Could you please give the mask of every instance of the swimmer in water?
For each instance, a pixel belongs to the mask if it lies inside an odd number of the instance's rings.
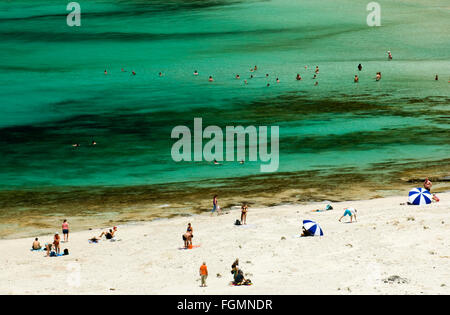
[[[269,85],[271,84],[267,83],[267,87],[271,86]]]
[[[297,80],[302,80],[301,76],[299,75],[301,74],[297,74],[296,79]]]
[[[379,72],[377,72],[376,77],[376,81],[379,81],[381,78],[381,73]]]
[[[244,160],[242,160],[241,159],[240,164],[244,164]]]
[[[132,75],[136,75],[136,73],[133,69],[132,74]]]
[[[209,76],[209,82],[213,82],[214,81],[212,77],[213,76]]]
[[[162,77],[163,76],[162,72],[159,72],[159,76]]]
[[[316,66],[315,73],[318,74],[319,72],[319,68],[320,67]]]
[[[255,64],[254,69],[254,71],[257,71],[257,66]]]
[[[388,51],[388,59],[391,60],[392,60],[392,55],[390,51]]]
[[[266,74],[266,78],[269,77],[269,74]]]
[[[358,70],[361,71],[362,70],[362,66],[360,63],[358,66]]]
[[[244,84],[248,84],[247,80],[244,80]]]
[[[124,68],[121,68],[121,72],[125,72]]]
[[[438,81],[438,74],[435,75],[435,80]]]
[[[95,140],[94,139],[91,143],[92,146],[98,145],[97,144]]]
[[[319,85],[318,84],[318,81],[316,81],[314,85],[315,86]]]
[[[305,70],[307,69],[307,65],[304,66]]]
[[[355,83],[358,83],[359,82],[359,78],[358,75],[355,75],[354,80]]]
[[[105,68],[104,73],[106,76],[107,74],[107,70]]]
[[[315,75],[314,73],[313,79],[316,79],[317,77],[316,73]]]
[[[276,83],[280,83],[280,82],[279,78],[276,78]]]
[[[198,72],[196,69],[193,74],[194,76],[198,76]]]
[[[253,75],[251,75],[250,78],[251,80],[253,77]]]
[[[77,144],[74,144],[71,146],[77,148],[80,147],[80,144],[76,143]]]
[[[236,76],[236,79],[240,79],[240,75],[238,73]]]
[[[216,161],[218,160],[214,159],[213,163],[216,165],[220,165],[220,163]]]

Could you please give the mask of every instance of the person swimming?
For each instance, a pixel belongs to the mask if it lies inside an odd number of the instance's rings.
[[[132,74],[132,75],[136,75],[136,73],[133,69]]]
[[[362,70],[362,66],[360,63],[358,66],[358,70],[361,71]]]
[[[355,83],[358,83],[359,82],[359,78],[358,75],[355,75],[354,80]]]
[[[319,72],[319,68],[320,67],[316,66],[315,73],[318,74]]]
[[[318,81],[316,81],[314,85],[315,86],[319,85],[318,84]]]
[[[381,72],[377,72],[376,77],[376,81],[379,81],[381,78]]]
[[[198,74],[199,74],[197,70],[195,70],[193,74],[194,76],[198,76]]]
[[[297,74],[296,79],[297,80],[302,80],[301,76],[299,75],[301,74]]]
[[[106,75],[108,74],[106,68],[104,71],[105,76]]]
[[[159,76],[162,77],[163,75],[163,73],[161,72],[159,72]]]
[[[388,59],[391,60],[393,59],[392,55],[390,51],[388,51]]]
[[[276,83],[280,83],[280,82],[279,78],[276,78]]]
[[[208,81],[211,82],[213,82],[214,81],[212,76],[209,76],[209,77]]]
[[[247,80],[245,78],[244,83],[244,84],[248,84]]]
[[[436,74],[435,77],[435,81],[438,81],[438,74]]]
[[[240,79],[240,75],[238,73],[236,76],[236,79]]]
[[[254,69],[254,71],[257,71],[257,66],[255,64]]]

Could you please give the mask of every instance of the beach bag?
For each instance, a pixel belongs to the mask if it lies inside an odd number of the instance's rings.
[[[69,255],[69,253],[68,249],[64,249],[64,255]]]
[[[241,225],[241,224],[240,220],[236,220],[235,223],[235,225]]]

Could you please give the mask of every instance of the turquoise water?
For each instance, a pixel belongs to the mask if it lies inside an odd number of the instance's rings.
[[[193,126],[193,117],[203,117],[203,125],[269,125],[280,126],[280,172],[292,173],[326,169],[330,171],[352,167],[363,173],[371,173],[379,163],[398,162],[440,161],[449,157],[450,6],[447,1],[379,1],[382,11],[382,27],[367,27],[367,1],[309,1],[291,0],[255,1],[81,1],[81,27],[67,27],[66,22],[66,1],[0,1],[0,190],[11,190],[93,186],[97,187],[146,185],[193,181],[200,186],[205,179],[220,179],[260,175],[259,162],[229,163],[216,167],[206,162],[174,162],[169,154],[174,140],[169,138],[172,128],[178,125]],[[312,79],[316,64],[320,67],[317,87]],[[383,79],[376,83],[374,78],[377,71],[382,71]],[[386,53],[391,50],[395,59],[388,61]],[[304,77],[300,83],[294,79],[298,72]],[[353,83],[354,74],[361,76],[358,84]],[[253,65],[258,65],[258,72],[248,72]],[[215,82],[208,83],[208,75],[215,77]],[[356,68],[359,62],[364,66],[360,73]],[[73,143],[81,143],[81,148],[72,148]],[[197,77],[191,75],[195,69],[201,74]],[[94,138],[98,146],[88,146]],[[242,80],[233,79],[239,73]],[[433,79],[439,73],[439,82]]]

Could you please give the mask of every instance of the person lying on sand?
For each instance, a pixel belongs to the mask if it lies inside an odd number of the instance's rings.
[[[429,191],[430,192],[431,192],[432,182],[427,178],[426,178],[423,185],[425,189]]]
[[[355,222],[357,222],[356,217],[357,210],[353,208],[346,208],[344,213],[343,215],[339,220],[340,223],[342,219],[343,218],[348,215],[349,217],[350,215],[350,223],[354,222],[353,221],[353,216],[355,220]]]
[[[39,241],[38,242],[38,238],[35,238],[34,242],[32,244],[32,249],[35,250],[40,250],[42,248]]]
[[[324,209],[315,209],[311,211],[313,212],[322,212],[331,210],[334,208],[329,204],[328,203]]]

